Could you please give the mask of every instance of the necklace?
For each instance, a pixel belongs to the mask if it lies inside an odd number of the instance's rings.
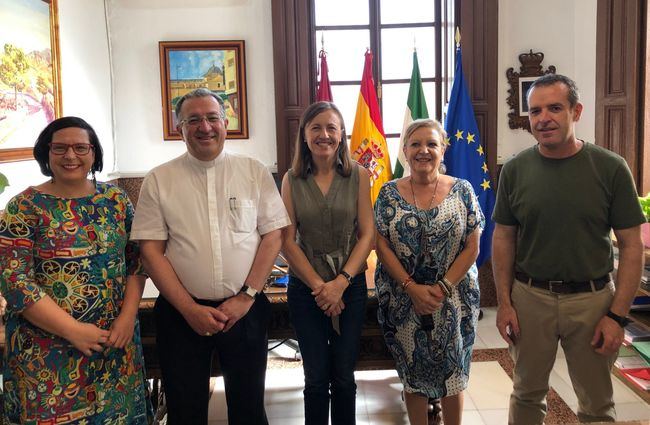
[[[432,197],[427,210],[430,210],[432,207],[436,198],[437,189],[439,181],[439,173],[436,179]],[[414,198],[414,202],[416,209],[420,209],[419,205],[418,207],[417,199],[415,195],[414,188],[412,180],[412,177],[410,177],[409,180],[410,185],[413,198]]]

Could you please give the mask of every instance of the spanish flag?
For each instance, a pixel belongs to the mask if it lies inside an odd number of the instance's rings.
[[[362,165],[369,171],[371,179],[371,198],[374,203],[383,184],[392,178],[388,151],[372,73],[372,52],[368,49],[365,54],[365,63],[353,129],[351,134],[350,147],[352,158]]]

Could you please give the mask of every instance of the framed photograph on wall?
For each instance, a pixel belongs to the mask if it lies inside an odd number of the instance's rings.
[[[174,110],[179,99],[185,94],[197,88],[206,88],[216,94],[224,101],[226,116],[228,120],[227,139],[248,139],[248,125],[245,62],[245,48],[243,39],[231,41],[160,41],[159,46],[164,140],[180,140],[182,135],[176,130],[177,122]]]
[[[533,77],[519,77],[518,83],[519,85],[519,116],[528,116],[528,105],[527,94],[529,89],[532,83],[539,77],[535,76]]]
[[[32,150],[40,131],[49,123],[61,115],[61,94],[58,34],[57,0],[0,0],[0,89],[0,163],[33,159]]]
[[[521,64],[520,70],[517,72],[511,67],[506,72],[509,86],[508,93],[507,102],[510,108],[508,115],[509,129],[524,129],[530,132],[530,128],[527,97],[527,92],[534,81],[539,77],[548,74],[556,73],[556,67],[551,65],[545,71],[541,65],[545,55],[541,52],[533,52],[531,48],[529,52],[520,54],[518,58]]]

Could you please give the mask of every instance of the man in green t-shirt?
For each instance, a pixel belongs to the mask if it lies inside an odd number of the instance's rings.
[[[498,297],[497,326],[515,362],[509,417],[510,424],[542,424],[545,416],[549,376],[555,360],[558,341],[562,344],[573,386],[579,401],[578,416],[583,422],[614,421],[616,417],[612,393],[611,369],[624,335],[625,318],[640,282],[643,256],[639,225],[645,221],[640,208],[632,175],[621,157],[605,149],[575,138],[575,125],[583,110],[575,83],[564,75],[550,74],[535,80],[528,92],[529,117],[532,133],[538,144],[522,152],[504,165],[500,177],[496,204],[493,215],[496,225],[493,237],[493,267]],[[619,264],[616,283],[611,282],[610,273],[613,269],[612,228],[619,244]]]

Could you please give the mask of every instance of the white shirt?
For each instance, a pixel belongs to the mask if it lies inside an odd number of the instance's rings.
[[[194,297],[199,299],[220,300],[237,294],[243,285],[253,263],[262,235],[290,224],[290,220],[272,177],[264,165],[254,159],[229,153],[224,151],[216,159],[206,162],[198,160],[187,153],[167,163],[160,165],[147,174],[143,181],[130,236],[132,240],[166,240],[166,255],[185,289]]]

